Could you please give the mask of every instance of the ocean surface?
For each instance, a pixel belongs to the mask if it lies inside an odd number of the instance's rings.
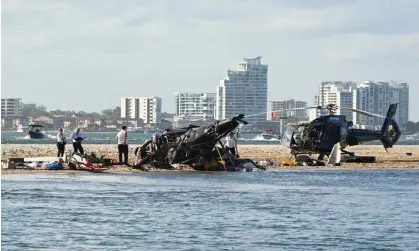
[[[5,131],[1,133],[1,144],[55,144],[56,140],[56,132],[46,132],[44,139],[32,139],[23,132]],[[87,137],[84,141],[84,144],[115,144],[116,132],[87,132],[83,134]],[[239,134],[239,144],[260,144],[264,145],[269,144],[279,145],[280,141],[277,139],[270,139],[266,140],[259,134]],[[152,135],[151,133],[142,133],[128,132],[128,140],[129,144],[142,144],[145,140],[149,139]],[[419,144],[419,141],[403,142],[399,141],[397,145],[415,145]],[[365,143],[371,145],[382,145],[379,141]],[[65,137],[70,138],[70,132],[65,132],[64,135]]]
[[[32,139],[23,132],[13,132],[7,131],[5,132],[1,132],[1,144],[54,144],[56,141],[56,132],[46,132],[44,139]],[[115,138],[117,132],[87,132],[83,133],[86,137],[83,144],[115,144]],[[240,143],[245,144],[280,144],[280,141],[277,139],[265,140],[260,135],[254,134],[240,134]],[[142,133],[128,132],[128,142],[131,144],[141,144],[152,136],[152,133]],[[68,140],[70,137],[70,132],[65,132],[64,135]]]
[[[49,174],[2,174],[2,250],[8,250],[419,250],[419,169],[363,170],[321,169],[286,170],[246,173],[187,173]]]

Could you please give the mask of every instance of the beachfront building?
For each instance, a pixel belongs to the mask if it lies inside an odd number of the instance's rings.
[[[190,118],[206,120],[214,118],[214,113],[216,98],[216,93],[189,93],[183,92],[185,93],[175,93],[175,112],[176,116],[186,116]]]
[[[157,97],[140,97],[139,101],[140,109],[139,117],[142,119],[144,124],[160,124],[161,120],[161,112],[162,102],[161,98]]]
[[[268,104],[267,120],[273,120],[276,118],[272,116],[272,111],[278,111],[277,115],[279,115],[277,117],[294,117],[298,119],[300,121],[306,120],[307,118],[307,110],[303,109],[303,110],[297,108],[302,108],[307,107],[307,103],[308,102],[299,100],[291,99],[287,99],[289,100],[277,101],[270,101]],[[287,110],[285,111],[280,111],[282,110]]]
[[[1,116],[2,118],[9,117],[21,117],[22,115],[22,103],[21,98],[1,98]]]
[[[341,109],[339,108],[356,108],[356,90],[357,86],[355,82],[330,81],[326,81],[321,83],[319,90],[319,94],[317,98],[318,102],[317,105],[320,106],[325,107],[330,104],[335,104],[338,106],[338,110],[336,112],[337,115],[346,115],[347,121],[351,121],[356,125],[356,114],[353,112]],[[317,110],[317,116],[327,115],[329,111],[322,109]]]
[[[318,113],[317,109],[309,109],[307,110],[308,116],[308,120],[311,121],[317,118],[318,117]],[[317,95],[316,94],[313,98],[312,105],[313,107],[318,106],[319,102],[319,96]]]
[[[399,103],[397,112],[395,118],[396,122],[402,126],[405,125],[409,118],[409,87],[407,83],[400,83],[394,82],[390,83],[386,82],[380,82],[366,81],[357,88],[356,97],[356,107],[361,110],[385,116],[387,112],[389,105],[393,103]],[[383,121],[383,118],[369,117],[361,114],[357,114],[357,121],[360,125],[364,125],[368,127],[380,127]]]
[[[399,103],[398,107],[398,111],[396,114],[396,120],[401,126],[405,126],[406,124],[409,120],[409,86],[408,84],[404,82],[400,83],[396,82],[392,82],[391,84],[393,89],[391,96],[393,103]]]
[[[336,104],[340,107],[356,108],[360,110],[385,116],[387,112],[389,105],[393,103],[399,103],[395,119],[402,127],[409,119],[409,85],[406,83],[390,82],[382,82],[366,81],[358,86],[353,82],[329,81],[331,82],[324,82],[320,85],[319,94],[316,98],[314,105],[326,106],[329,104]],[[353,121],[354,125],[357,125],[362,128],[380,129],[384,118],[370,117],[357,113],[338,109],[337,114],[342,114],[346,115],[348,121]],[[327,111],[323,110],[322,112],[316,111],[316,117],[322,115],[326,115]],[[313,114],[310,114],[310,119],[314,118]]]
[[[259,124],[262,122],[266,121],[267,103],[267,83],[268,65],[261,63],[261,57],[255,57],[257,58],[244,59],[240,63],[238,61],[237,70],[227,70],[227,76],[221,81],[217,87],[215,117],[218,120],[224,119],[239,115],[240,114],[253,115],[245,119],[251,124]]]
[[[139,97],[123,97],[125,98],[121,98],[121,118],[130,119],[137,119],[140,117],[139,114],[140,111],[139,106]]]
[[[146,124],[159,124],[161,121],[161,98],[157,97],[132,97],[128,98],[121,98],[121,118],[126,119],[138,120],[140,119]]]

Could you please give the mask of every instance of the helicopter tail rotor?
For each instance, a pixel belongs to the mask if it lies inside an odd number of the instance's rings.
[[[401,135],[401,131],[398,125],[394,119],[395,114],[397,110],[397,105],[399,104],[391,104],[388,110],[386,118],[384,121],[381,131],[382,136],[381,134],[380,140],[382,143],[387,152],[387,148],[392,148],[393,145],[396,144],[399,139]]]

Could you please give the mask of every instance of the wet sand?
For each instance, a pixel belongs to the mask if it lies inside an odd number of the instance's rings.
[[[360,164],[362,163],[342,163],[341,168],[419,168],[419,145],[398,146],[388,149],[388,154],[382,146],[363,145],[348,148],[347,150],[355,152],[359,156],[376,156],[376,163]],[[239,145],[239,155],[244,158],[249,158],[255,160],[261,160],[282,161],[295,159],[289,153],[289,149],[279,145]],[[56,145],[30,145],[6,144],[1,146],[2,153],[1,158],[3,161],[13,157],[44,157],[56,155]],[[103,155],[107,158],[118,159],[117,145],[101,145],[95,144],[93,145],[83,145],[86,153],[94,152],[99,155]],[[3,169],[2,173],[30,172],[73,173],[78,171],[70,170],[53,171],[47,170],[17,170]],[[134,150],[139,145],[131,145],[129,148],[129,163],[133,163],[134,159]],[[121,166],[117,166],[110,169],[110,171],[120,172],[123,171],[137,171]],[[289,168],[291,167],[278,166],[269,168]],[[66,152],[70,153],[71,145],[67,147]],[[412,153],[412,156],[406,156],[408,152]],[[306,167],[297,167],[301,169]]]

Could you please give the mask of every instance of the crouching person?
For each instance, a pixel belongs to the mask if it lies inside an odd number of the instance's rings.
[[[79,127],[78,129],[77,127],[76,131],[71,134],[71,136],[70,136],[73,142],[73,146],[74,152],[75,153],[79,152],[81,155],[84,155],[84,150],[82,146],[82,142],[85,138],[81,132]]]

